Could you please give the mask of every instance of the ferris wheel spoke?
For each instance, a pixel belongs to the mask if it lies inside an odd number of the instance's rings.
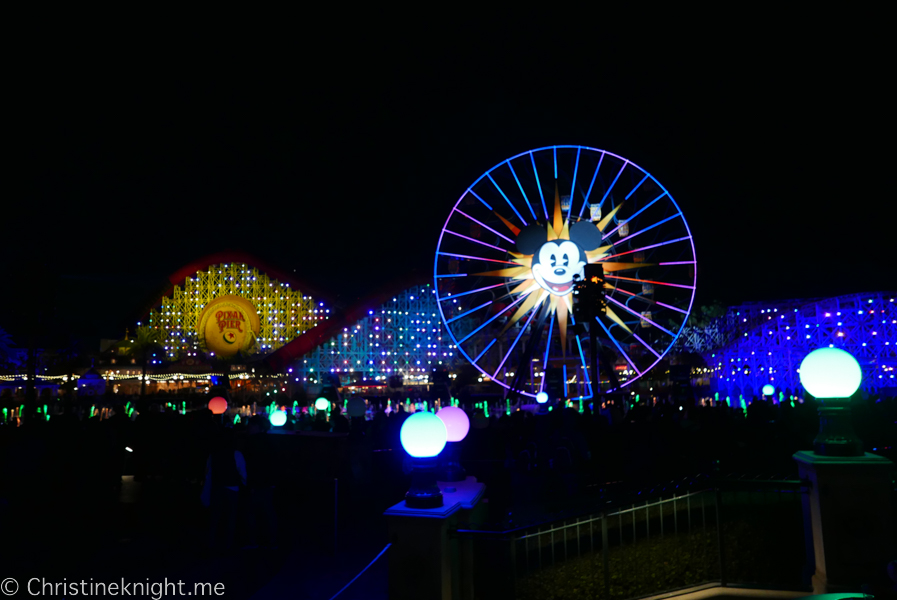
[[[528,197],[522,186],[514,168],[510,160],[506,161],[517,184],[518,188],[522,195],[532,215],[534,222],[537,218],[528,198]]]
[[[554,320],[549,318],[549,329],[545,349],[543,365],[543,372],[547,367],[551,344],[551,340],[552,336]]]
[[[652,320],[644,316],[639,313],[634,311],[627,306],[623,304],[611,297],[607,299],[612,302],[613,302],[628,312],[632,314],[638,318],[647,322],[656,327],[662,331],[675,338],[677,334],[675,334]]]
[[[689,311],[685,310],[657,301],[655,301],[656,304],[665,308],[667,308],[683,314],[689,314]]]
[[[635,237],[653,229],[671,220],[681,216],[681,214],[677,213],[638,231],[626,237],[622,238],[615,243],[621,244]]]
[[[538,188],[543,209],[546,220],[548,220],[548,214],[547,207],[545,202],[544,193],[541,187],[540,181],[537,169],[535,163],[535,161],[532,150],[531,152],[530,150],[529,155],[531,159],[532,166],[536,181],[536,187]]]
[[[610,275],[606,275],[606,278],[613,279],[636,282],[641,283],[649,283],[659,285],[675,287],[687,289],[695,289],[695,286],[686,285],[652,280],[648,280],[636,278],[629,278],[620,276]]]
[[[609,307],[606,307],[605,312],[608,318],[627,332],[631,334],[632,332],[628,325]]]
[[[626,220],[621,222],[611,231],[606,233],[605,237],[612,235],[615,232],[621,227],[622,227],[624,223],[631,222],[642,213],[662,198],[668,194],[665,190],[658,196],[653,200],[640,209],[632,215]],[[643,182],[647,177],[647,176],[641,181]],[[627,195],[626,200],[630,197]]]
[[[567,214],[567,219],[569,222],[572,211],[573,203],[576,189],[576,181],[577,177],[580,158],[581,148],[577,148],[573,177],[571,185],[570,199],[570,203],[568,207]]]
[[[496,284],[460,293],[455,294],[451,294],[441,298],[437,298],[439,302],[454,299],[471,294],[503,286],[506,284],[504,282]]]
[[[539,311],[537,310],[532,310],[530,315],[525,324],[520,329],[520,331],[506,353],[493,375],[493,379],[497,377],[499,372],[514,349],[534,317]]]
[[[523,224],[524,226],[528,224],[519,212],[501,188],[495,181],[490,173],[486,173],[488,178],[506,201],[508,205],[514,212]]]
[[[633,331],[633,337],[639,341],[639,342],[659,359],[662,358],[660,354],[656,352],[652,346],[646,342],[639,336]]]
[[[503,248],[486,243],[481,241],[461,234],[447,229],[445,229],[445,232],[453,235],[490,248],[501,251],[501,252],[508,253],[509,251]]]
[[[649,175],[646,173],[642,179],[639,182],[624,198],[624,200],[629,200],[630,197],[637,191],[644,181],[648,179]],[[666,193],[665,191],[664,194]]]
[[[445,324],[451,323],[487,306],[493,303],[495,301],[491,300],[474,308],[466,311],[463,313],[452,318],[447,320]]]
[[[465,277],[467,276],[466,272],[461,274],[439,274],[435,275],[436,279],[443,278]]]
[[[482,198],[472,189],[468,189],[469,194],[470,193],[480,201],[484,206],[491,211],[493,208]]]
[[[599,203],[599,207],[603,206],[603,204],[607,197],[610,193],[621,175],[627,166],[630,164],[627,159],[623,164],[609,187],[608,187]]]
[[[495,315],[465,336],[465,337],[458,341],[458,345],[459,345],[472,337],[472,336],[497,319],[511,308],[512,308],[526,297],[521,295],[518,299],[504,308]]]
[[[608,256],[603,260],[608,260],[612,258],[615,258],[629,254],[643,251],[663,246],[686,240],[691,239],[691,235],[678,238],[646,246],[618,253],[613,255]]]
[[[478,364],[480,360],[485,354],[492,346],[495,342],[496,344],[497,338],[493,338],[487,345],[477,356],[472,362],[475,364]]]
[[[468,219],[478,224],[482,227],[494,233],[507,241],[512,244],[512,245],[516,243],[515,241],[478,220],[465,213],[459,209],[455,208],[454,211],[459,213]]]
[[[585,196],[584,200],[583,205],[578,216],[581,219],[585,208],[588,204],[588,200],[591,194],[594,184],[596,180],[603,161],[603,159],[606,154],[604,151],[599,158],[598,163],[593,174],[589,188]]]
[[[596,320],[602,328],[608,337],[613,343],[617,348],[619,352],[623,355],[625,359],[641,377],[642,373],[638,368],[634,362],[629,356],[623,349],[621,345],[611,333],[607,327],[600,321],[602,320],[596,318]]]

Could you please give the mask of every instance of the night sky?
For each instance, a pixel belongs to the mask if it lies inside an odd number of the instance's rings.
[[[653,174],[679,203],[693,233],[698,261],[698,304],[824,296],[894,288],[894,195],[890,164],[891,101],[885,90],[892,76],[883,39],[867,29],[883,16],[729,15],[660,15],[623,19],[589,13],[509,13],[479,9],[466,15],[360,14],[300,25],[292,32],[253,32],[266,43],[259,46],[238,35],[174,49],[158,38],[153,44],[34,44],[28,59],[7,80],[16,108],[5,116],[14,133],[14,174],[28,180],[24,187],[10,185],[4,197],[2,326],[23,346],[25,327],[35,313],[62,335],[82,339],[121,336],[171,273],[204,255],[230,249],[250,253],[328,294],[340,306],[412,271],[431,271],[438,234],[453,204],[477,176],[510,156],[544,145],[583,144],[623,155]]]

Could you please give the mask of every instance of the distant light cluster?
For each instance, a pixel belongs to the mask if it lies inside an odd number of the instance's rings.
[[[858,360],[863,372],[862,390],[868,393],[896,387],[897,345],[897,293],[872,293],[843,296],[797,304],[793,302],[751,304],[732,307],[721,322],[726,323],[722,336],[729,341],[723,347],[701,352],[714,374],[711,385],[720,393],[729,395],[760,396],[763,385],[771,384],[780,390],[802,391],[798,369],[803,358],[812,350],[827,347],[840,348],[852,354]]]
[[[162,298],[159,306],[151,311],[147,325],[162,330],[162,344],[168,360],[189,355],[199,350],[196,328],[197,320],[204,306],[216,297],[228,294],[238,295],[251,301],[257,309],[260,321],[259,350],[262,354],[273,352],[330,316],[330,310],[319,302],[284,283],[275,280],[243,263],[216,264],[185,280],[183,288],[175,286],[171,295]]]
[[[367,317],[347,327],[339,334],[299,361],[297,368],[301,381],[316,382],[322,372],[350,375],[354,372],[367,380],[387,380],[388,376],[401,375],[407,383],[427,383],[432,369],[441,366],[451,367],[457,361],[457,352],[440,319],[433,288],[429,284],[406,289],[378,308],[370,310]]]

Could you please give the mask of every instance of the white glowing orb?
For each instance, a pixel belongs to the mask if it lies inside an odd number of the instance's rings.
[[[284,410],[278,410],[271,413],[269,417],[269,420],[272,426],[280,427],[284,425],[287,421],[287,416]]]
[[[810,394],[817,398],[847,398],[854,394],[861,384],[862,378],[862,372],[860,366],[854,357],[846,351],[836,348],[820,348],[809,353],[803,360],[800,366],[799,376],[802,385]]]
[[[545,392],[539,392],[536,396],[536,400],[539,404],[543,404],[547,402],[549,398],[547,393]]]
[[[413,457],[424,458],[437,456],[443,449],[446,443],[448,434],[446,427],[442,420],[433,413],[422,411],[413,414],[404,421],[400,433],[400,440],[404,449]]]
[[[322,411],[330,409],[330,402],[325,398],[321,397],[316,400],[314,405],[316,410]]]
[[[765,396],[770,396],[774,395],[775,391],[775,387],[771,384],[767,384],[762,387],[762,394]]]
[[[470,424],[469,418],[464,410],[459,407],[452,406],[448,406],[439,410],[435,415],[442,420],[445,425],[447,432],[447,441],[452,442],[458,442],[464,439],[469,432]]]

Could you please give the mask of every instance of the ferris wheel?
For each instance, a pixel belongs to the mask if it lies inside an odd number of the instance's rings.
[[[483,376],[479,378],[532,397],[546,385],[546,372],[562,373],[569,399],[587,399],[600,392],[613,392],[631,385],[663,359],[683,329],[691,310],[696,287],[696,263],[692,236],[682,212],[667,190],[653,176],[627,159],[602,150],[580,146],[552,146],[521,153],[494,166],[468,188],[453,207],[440,234],[434,265],[435,286],[441,317],[456,348]],[[577,325],[573,309],[573,285],[587,264],[603,265],[606,308],[589,327],[597,327],[597,346],[591,349],[582,323]],[[593,350],[599,354],[599,385],[590,380],[588,355]]]

